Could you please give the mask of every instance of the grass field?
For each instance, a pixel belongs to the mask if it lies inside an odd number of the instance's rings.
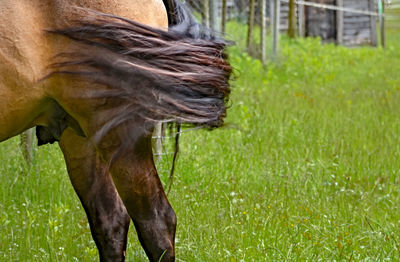
[[[389,31],[387,50],[366,47],[351,49],[321,44],[316,39],[282,40],[280,60],[265,67],[236,48],[231,48],[231,60],[238,72],[232,94],[232,104],[227,121],[230,125],[220,130],[188,132],[182,135],[180,156],[176,172],[174,185],[169,198],[178,216],[177,243],[177,261],[316,261],[400,261],[400,32]],[[68,179],[60,150],[54,145],[36,149],[34,168],[27,169],[18,147],[18,137],[0,144],[0,261],[97,261],[97,251],[92,240],[85,215]],[[147,261],[131,227],[127,261]],[[166,183],[168,162],[166,158],[158,165],[161,175]]]

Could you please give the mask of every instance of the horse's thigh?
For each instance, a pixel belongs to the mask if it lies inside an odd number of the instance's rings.
[[[76,135],[72,130],[66,129],[61,138],[60,142],[60,146],[63,151],[69,175],[74,188],[80,199],[84,207],[88,217],[93,237],[99,250],[101,261],[123,261],[125,257],[127,235],[130,219],[123,204],[116,191],[115,187],[107,169],[106,165],[101,162],[90,142],[86,139]]]

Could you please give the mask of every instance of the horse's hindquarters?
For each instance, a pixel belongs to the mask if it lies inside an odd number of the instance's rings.
[[[88,0],[52,0],[54,20],[57,27],[61,26],[63,27],[70,22],[77,19],[80,15],[82,19],[86,16],[83,10],[77,10],[76,7],[81,7],[124,17],[153,27],[168,29],[168,21],[165,7],[162,0],[102,0],[98,1]],[[41,0],[27,0],[30,1],[43,1]]]
[[[98,1],[84,0],[1,0],[0,7],[0,142],[19,133],[30,127],[37,125],[47,125],[46,112],[53,109],[46,106],[49,97],[63,104],[68,104],[69,99],[65,92],[69,88],[68,79],[62,81],[63,85],[53,84],[57,81],[50,81],[38,82],[48,73],[48,68],[56,54],[67,51],[67,47],[74,44],[65,38],[59,37],[53,37],[45,33],[45,29],[58,28],[67,24],[76,19],[79,12],[75,7],[82,7],[123,16],[153,26],[167,29],[167,17],[162,0],[102,0]],[[83,118],[79,119],[84,122]]]

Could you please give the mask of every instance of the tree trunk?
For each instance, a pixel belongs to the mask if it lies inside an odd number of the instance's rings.
[[[295,0],[289,0],[289,11],[288,18],[289,20],[288,35],[291,38],[295,38],[296,34],[296,27],[297,23],[296,22],[296,5]]]

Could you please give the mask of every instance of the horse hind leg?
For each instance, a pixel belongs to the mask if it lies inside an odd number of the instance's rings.
[[[127,233],[129,228],[130,218],[120,198],[117,193],[114,185],[105,165],[100,160],[93,147],[86,138],[81,137],[77,135],[70,129],[66,129],[63,134],[59,143],[64,155],[70,179],[75,190],[79,197],[87,215],[93,237],[99,251],[100,261],[124,261],[127,239]]]
[[[140,241],[150,261],[161,261],[166,262],[175,260],[174,246],[174,242],[176,226],[176,215],[166,197],[155,167],[152,156],[151,137],[143,137],[137,141],[135,146],[122,154],[114,160],[110,168],[113,180],[124,203],[126,208],[134,223]]]

